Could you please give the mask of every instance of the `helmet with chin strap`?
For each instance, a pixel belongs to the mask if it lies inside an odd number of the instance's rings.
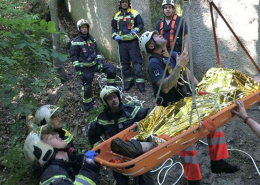
[[[56,153],[59,151],[67,151],[67,148],[54,148],[50,145],[49,145],[42,141],[42,136],[48,134],[48,125],[43,125],[45,126],[41,126],[33,130],[27,137],[24,144],[24,149],[23,147],[25,158],[27,159],[31,162],[37,162],[42,166],[44,166],[50,159],[55,157]]]
[[[162,5],[163,8],[165,4],[166,6],[168,4],[173,6],[174,8],[174,0],[163,0]]]
[[[87,26],[89,30],[89,22],[88,21],[84,19],[80,19],[77,23],[77,31],[81,32],[80,31],[80,27],[83,25],[87,25]]]
[[[144,33],[143,33],[139,39],[139,46],[142,52],[143,51],[147,56],[147,51],[148,53],[146,46],[147,43],[152,39],[152,35],[155,33],[159,34],[158,31],[154,30],[156,31],[147,31]]]
[[[101,90],[100,95],[101,101],[104,106],[107,107],[108,107],[108,105],[106,101],[107,97],[112,93],[116,93],[117,97],[118,96],[120,103],[121,101],[120,93],[119,91],[116,87],[112,86],[106,86]]]
[[[32,131],[27,137],[24,144],[24,152],[25,158],[29,160],[31,162],[37,162],[42,166],[47,162],[48,162],[52,155],[53,155],[54,151],[53,147],[45,143],[41,140],[41,137],[43,130],[47,128],[47,124],[43,126],[39,127]]]
[[[35,116],[35,120],[36,124],[40,126],[42,125],[49,124],[51,120],[51,116],[60,109],[58,108],[60,107],[53,105],[44,105],[42,106],[36,111]]]

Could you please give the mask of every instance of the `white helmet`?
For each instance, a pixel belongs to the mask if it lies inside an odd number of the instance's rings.
[[[89,25],[88,21],[84,19],[80,19],[77,23],[77,31],[80,31],[80,27],[83,25],[87,25],[87,26],[89,30]]]
[[[36,112],[35,116],[35,120],[36,124],[40,126],[42,125],[49,124],[50,122],[51,116],[60,108],[54,105],[43,105],[45,106],[41,106]]]
[[[106,102],[106,100],[107,96],[111,94],[112,93],[116,93],[118,97],[120,102],[121,102],[120,92],[119,91],[116,87],[112,86],[105,86],[101,91],[100,93],[100,97],[103,104],[103,105],[107,107],[108,106]]]
[[[156,31],[147,31],[141,35],[141,37],[139,39],[139,46],[141,50],[142,51],[147,55],[146,45],[148,41],[149,42],[151,40],[153,33],[155,33],[159,34],[158,31],[154,30]]]
[[[174,6],[174,0],[163,0],[162,5],[162,7],[165,5],[169,4],[173,6]]]
[[[53,147],[45,143],[40,139],[43,128],[44,129],[48,127],[46,125],[37,128],[30,133],[27,137],[24,144],[24,152],[25,158],[32,162],[38,161],[42,167],[49,159],[50,159],[54,152],[54,151]]]

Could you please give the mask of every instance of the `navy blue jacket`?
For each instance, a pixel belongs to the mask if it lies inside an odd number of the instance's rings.
[[[83,163],[83,155],[70,155],[69,158],[69,162],[61,159],[57,160],[58,159],[52,160],[46,164],[47,166],[45,167],[40,179],[40,182],[44,185],[50,184],[55,185],[61,185],[84,184],[88,185],[95,184],[96,184],[98,180],[99,170],[99,166],[92,164],[87,163]]]
[[[129,105],[129,104],[124,105],[121,103],[119,112],[115,114],[111,112],[108,108],[105,108],[104,111],[100,113],[95,122],[92,122],[89,128],[88,137],[89,141],[91,145],[92,146],[99,141],[100,141],[100,136],[104,135],[105,139],[107,139],[113,136],[134,124],[134,123],[139,121],[145,118],[149,112],[149,108],[142,108],[138,106]]]
[[[78,34],[78,35],[71,43],[70,54],[70,58],[73,63],[73,65],[75,68],[76,72],[79,77],[82,77],[84,71],[88,71],[86,69],[94,66],[102,62],[103,62],[103,60],[98,47],[96,41],[92,36],[88,34],[86,35]]]

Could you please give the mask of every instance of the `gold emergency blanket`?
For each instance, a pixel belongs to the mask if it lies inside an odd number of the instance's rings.
[[[192,97],[187,97],[167,107],[157,106],[153,109],[145,119],[140,122],[139,127],[140,134],[136,138],[140,140],[144,140],[151,135],[160,135],[165,134],[171,137],[173,137],[187,130],[190,126],[194,126],[198,124],[200,119],[202,121],[218,112],[222,109],[232,104],[237,100],[245,97],[259,90],[260,88],[258,83],[252,80],[246,75],[236,70],[230,69],[216,68],[212,68],[207,71],[200,83],[199,83],[195,89],[196,95],[196,102],[195,106],[192,106]],[[208,93],[205,95],[198,95],[199,91],[204,91]],[[196,107],[196,109],[191,108]]]

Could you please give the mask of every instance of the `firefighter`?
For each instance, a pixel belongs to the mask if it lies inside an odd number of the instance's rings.
[[[119,11],[115,15],[113,19],[111,24],[112,28],[112,38],[118,42],[119,51],[120,55],[120,60],[122,65],[122,69],[125,80],[124,90],[129,91],[134,84],[134,79],[132,71],[130,64],[130,60],[131,58],[135,74],[135,79],[136,85],[140,92],[145,92],[144,77],[142,67],[142,62],[143,60],[140,51],[138,43],[138,39],[136,35],[138,33],[144,28],[143,21],[139,13],[130,6],[130,0],[119,0],[120,5],[119,6]]]
[[[100,95],[101,101],[105,108],[98,116],[95,122],[92,122],[89,128],[88,135],[89,142],[93,146],[97,145],[100,141],[100,137],[101,135],[105,140],[113,136],[137,122],[145,118],[149,111],[149,108],[142,108],[138,106],[129,105],[129,104],[124,105],[121,101],[119,90],[115,87],[111,86],[106,86],[101,90]],[[154,184],[152,176],[150,172],[144,174],[133,179],[136,184],[145,185],[152,185]],[[117,185],[124,185],[128,184],[129,177],[118,173],[113,171],[113,175],[116,181],[117,181]]]
[[[49,132],[56,133],[58,133],[60,138],[64,140],[67,143],[71,153],[76,153],[73,142],[73,135],[67,130],[63,128],[63,124],[60,117],[60,109],[58,106],[52,105],[43,105],[36,111],[35,116],[35,121],[38,126],[48,126]]]
[[[176,58],[177,53],[178,53],[182,52],[182,48],[183,36],[184,34],[184,51],[188,53],[188,29],[186,24],[184,24],[184,20],[180,26],[179,32],[177,36],[176,35],[177,29],[180,23],[181,17],[176,14],[174,14],[175,7],[174,2],[174,0],[163,0],[162,4],[163,12],[164,16],[159,20],[157,21],[156,26],[156,30],[168,41],[166,46],[169,53],[173,44],[174,38],[177,37],[175,45],[173,50],[172,57]]]
[[[73,136],[70,132],[63,128],[63,125],[60,116],[60,108],[54,105],[43,105],[36,111],[35,116],[35,123],[39,126],[41,126],[39,128],[43,129],[43,128],[47,129],[49,133],[58,134],[61,139],[65,142],[67,143],[67,147],[69,155],[70,154],[77,154],[77,151],[74,146],[73,141]],[[37,163],[33,163],[34,175],[37,178],[41,177],[40,176],[42,171],[42,167]]]
[[[107,74],[107,85],[115,85],[116,70],[114,66],[110,64],[105,63],[101,55],[95,39],[89,34],[89,24],[87,20],[81,19],[77,23],[77,28],[78,34],[76,38],[72,41],[70,51],[70,58],[76,71],[77,75],[83,82],[82,88],[83,100],[83,107],[85,111],[90,111],[93,109],[93,105],[91,96],[92,92],[92,83],[94,76],[94,72],[103,72]]]
[[[162,97],[161,104],[165,107],[171,104],[180,100],[183,96],[187,96],[186,91],[179,89],[179,86],[176,86],[179,79],[181,70],[187,63],[189,59],[188,53],[184,51],[180,56],[177,55],[176,62],[169,54],[167,48],[167,40],[162,37],[157,31],[149,32],[150,31],[143,33],[139,40],[140,47],[146,54],[149,53],[151,54],[148,65],[148,73],[151,79],[154,91],[154,95],[156,95],[160,85],[162,82],[160,93],[160,97]],[[229,157],[227,149],[227,145],[225,139],[224,133],[220,127],[213,133],[207,136],[209,147],[209,151],[211,162],[211,171],[214,173],[233,173],[239,170],[238,166],[231,165],[224,160]],[[197,152],[194,145],[192,145],[180,152],[180,156],[182,160],[184,168],[185,174],[189,184],[200,184],[201,176],[199,164],[196,157]],[[170,64],[169,65],[164,79],[162,79],[165,67],[166,67],[165,61],[167,61],[169,57],[170,57]],[[191,78],[190,72],[188,77]]]
[[[27,137],[24,144],[24,154],[26,159],[33,163],[37,162],[42,168],[40,176],[40,184],[43,185],[70,185],[74,184],[78,185],[82,184],[89,185],[94,185],[98,182],[99,168],[100,166],[94,162],[94,156],[98,156],[95,152],[90,150],[83,155],[68,155],[67,151],[67,143],[60,138],[58,134],[53,135],[48,133],[44,127],[39,127],[31,132]]]

